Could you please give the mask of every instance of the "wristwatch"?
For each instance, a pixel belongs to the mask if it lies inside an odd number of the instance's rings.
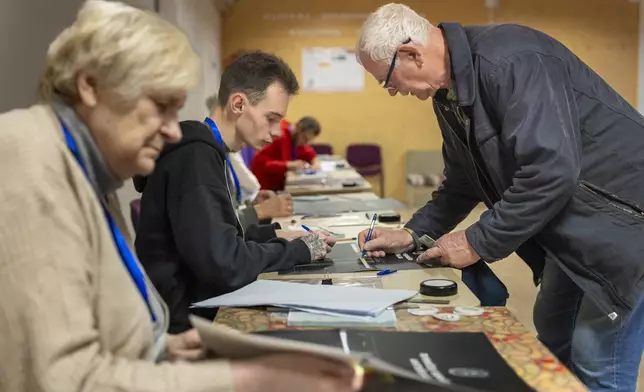
[[[412,230],[408,228],[405,227],[404,230],[410,233],[413,239],[415,248],[414,250],[417,250],[422,248],[426,248],[428,249],[434,247],[436,241],[432,238],[426,234],[420,237]]]

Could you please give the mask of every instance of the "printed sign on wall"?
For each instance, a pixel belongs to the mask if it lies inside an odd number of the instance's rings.
[[[356,60],[354,50],[340,47],[311,47],[302,49],[302,82],[304,91],[319,92],[355,92],[362,91],[364,87],[365,79],[364,71],[361,65]]]

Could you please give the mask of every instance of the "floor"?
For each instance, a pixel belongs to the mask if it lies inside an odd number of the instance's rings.
[[[520,258],[515,254],[512,255],[506,259],[491,264],[491,267],[497,275],[505,284],[508,288],[510,295],[507,306],[522,323],[528,328],[534,331],[532,312],[532,308],[536,298],[537,290],[532,283],[532,275],[530,270]],[[484,211],[484,206],[474,210],[470,216],[458,227],[465,228],[476,221],[479,215]],[[637,392],[644,392],[644,366],[640,366],[639,384]]]

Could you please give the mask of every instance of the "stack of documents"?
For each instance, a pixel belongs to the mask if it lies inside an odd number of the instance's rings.
[[[397,200],[393,199],[359,200],[350,200],[338,200],[322,202],[310,202],[294,200],[293,207],[295,215],[312,214],[337,214],[349,212],[370,212],[391,211],[400,210],[406,208],[404,204]]]
[[[328,285],[311,285],[307,284],[265,280],[259,280],[236,291],[193,304],[197,308],[234,307],[273,306],[335,316],[377,317],[390,306],[415,296],[418,292],[409,290],[389,290],[360,287],[347,287]]]
[[[294,327],[333,327],[337,328],[346,327],[390,327],[394,328],[398,325],[394,309],[388,309],[376,317],[364,316],[366,317],[348,316],[336,316],[292,310],[288,313],[287,325]]]

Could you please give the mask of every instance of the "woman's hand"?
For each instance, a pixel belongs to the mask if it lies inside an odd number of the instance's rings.
[[[357,374],[352,367],[347,364],[303,354],[277,354],[246,361],[233,362],[232,366],[235,391],[240,392],[262,392],[269,391],[292,392],[349,392],[358,391],[362,388],[363,380],[363,374]]]
[[[194,361],[205,358],[206,350],[202,344],[201,339],[196,329],[192,329],[177,335],[168,334],[166,338],[166,358],[171,361],[183,360],[184,361]]]

